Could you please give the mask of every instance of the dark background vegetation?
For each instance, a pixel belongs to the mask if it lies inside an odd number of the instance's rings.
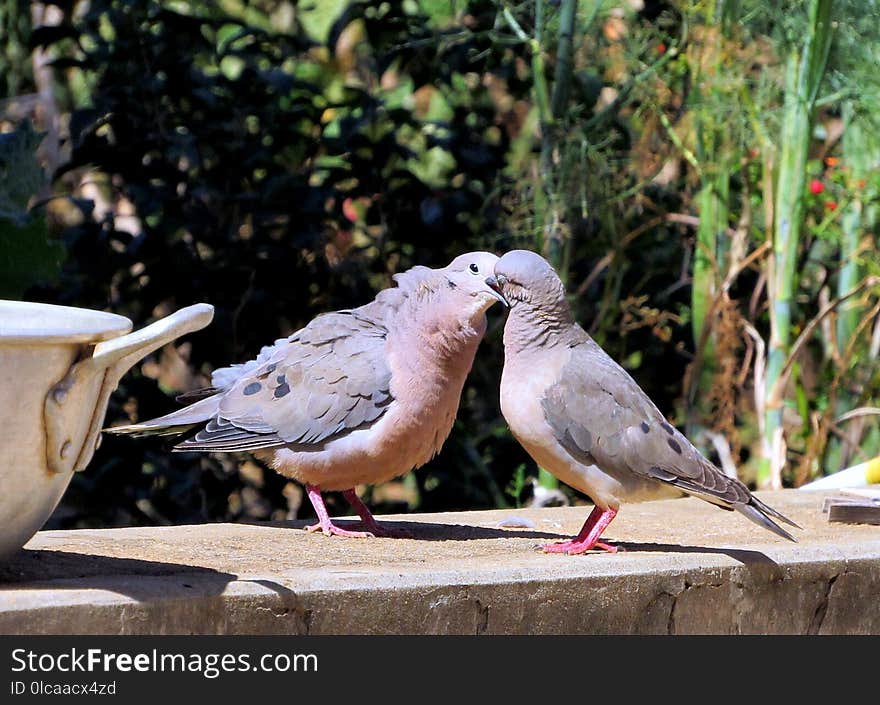
[[[867,412],[853,422],[837,422],[846,411],[873,408],[877,389],[876,284],[866,282],[849,329],[830,314],[795,354],[795,373],[784,387],[785,465],[768,476],[754,392],[763,382],[750,329],[769,339],[769,300],[785,296],[772,278],[773,207],[783,189],[796,190],[804,236],[787,244],[797,256],[792,334],[795,338],[848,281],[851,287],[875,273],[876,145],[862,119],[870,110],[877,58],[858,54],[866,31],[851,4],[836,3],[841,22],[824,64],[799,185],[779,180],[787,158],[779,146],[786,110],[785,67],[809,20],[805,2],[763,13],[746,3],[418,1],[226,0],[217,3],[98,0],[41,3],[1,0],[0,90],[6,94],[0,126],[8,196],[0,204],[0,296],[111,310],[141,325],[193,302],[208,301],[217,309],[213,324],[136,366],[123,380],[108,410],[107,425],[159,415],[176,408],[174,395],[203,385],[214,368],[245,360],[323,311],[359,305],[390,284],[392,274],[419,263],[440,267],[464,250],[530,248],[548,255],[566,279],[579,320],[709,454],[722,437],[746,481],[793,484],[878,454],[877,417]],[[309,516],[299,488],[246,456],[174,454],[161,441],[106,437],[87,470],[76,477],[49,525],[67,527]],[[528,500],[537,469],[509,434],[498,409],[502,312],[492,310],[491,326],[465,390],[456,426],[439,457],[404,479],[365,491],[379,511],[509,507]],[[862,165],[849,164],[843,135],[861,138]],[[829,339],[829,323],[846,339]],[[42,136],[25,132],[32,120]],[[32,168],[35,150],[44,172]]]

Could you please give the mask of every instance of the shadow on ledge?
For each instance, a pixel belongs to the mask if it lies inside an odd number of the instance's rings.
[[[235,575],[199,566],[52,550],[21,550],[7,562],[0,565],[0,592],[9,589],[40,589],[63,590],[67,587],[71,589],[104,589],[124,595],[139,601],[148,601],[168,595],[158,595],[151,586],[129,578],[173,576],[179,578],[179,587],[183,590],[196,589],[188,580],[197,581],[199,595],[220,595],[225,589],[227,584],[237,579]],[[68,587],[62,581],[71,581]]]
[[[565,533],[554,533],[526,528],[502,528],[473,525],[418,522],[404,520],[388,521],[377,517],[381,526],[391,530],[403,530],[410,534],[409,540],[426,541],[456,541],[506,538],[517,539],[531,539],[554,542],[571,539],[573,535]],[[755,550],[671,544],[630,542],[617,541],[612,538],[604,539],[628,553],[652,552],[725,555],[745,565],[763,565],[779,568],[778,564],[765,554]],[[302,521],[256,522],[241,522],[249,525],[303,531],[308,522]],[[360,520],[333,520],[338,527],[353,530],[364,530]],[[603,550],[589,552],[589,554],[605,554]],[[395,541],[405,539],[367,539]],[[340,539],[344,540],[361,541],[365,539]],[[536,545],[534,550],[539,550],[541,545]]]
[[[761,551],[723,547],[725,548],[671,544],[624,542],[608,540],[622,551],[629,553],[650,552],[677,553],[704,554],[725,555],[746,566],[762,566],[778,570],[781,566]]]
[[[411,535],[405,538],[377,539],[366,539],[371,541],[378,540],[457,541],[495,539],[499,538],[544,539],[551,540],[565,538],[560,534],[520,528],[501,528],[472,525],[420,522],[403,520],[389,521],[377,517],[378,522],[383,528],[405,532]],[[271,522],[243,521],[238,523],[254,526],[288,529],[305,533],[303,528],[310,522],[296,521]],[[359,520],[341,520],[334,519],[333,523],[340,528],[351,530],[365,530]],[[355,539],[339,538],[343,541],[361,541],[365,539]]]

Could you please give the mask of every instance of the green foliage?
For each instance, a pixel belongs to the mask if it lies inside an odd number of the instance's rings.
[[[26,0],[6,0],[0,3],[0,71],[0,99],[20,94],[28,87],[32,80],[28,46],[31,26],[30,11],[31,3]]]
[[[846,448],[825,448],[840,428],[834,418],[856,406],[875,406],[880,382],[868,324],[878,297],[869,289],[820,325],[814,318],[822,304],[859,277],[876,273],[877,154],[877,4],[871,0],[834,0],[834,35],[823,81],[813,58],[800,65],[815,106],[798,117],[802,161],[793,161],[783,70],[810,30],[804,3],[749,0],[629,3],[477,0],[302,1],[278,0],[163,1],[92,0],[64,4],[61,26],[34,30],[19,21],[16,40],[43,46],[54,61],[65,163],[55,176],[54,228],[68,251],[60,281],[31,287],[27,297],[112,310],[141,323],[196,300],[214,303],[218,314],[210,327],[128,375],[111,405],[107,422],[168,412],[176,393],[204,382],[210,369],[245,359],[322,311],[361,304],[390,282],[390,274],[418,263],[438,266],[465,250],[525,247],[548,253],[565,278],[577,318],[676,422],[710,427],[727,438],[747,480],[761,457],[758,342],[770,341],[771,313],[783,299],[789,303],[789,343],[811,325],[781,392],[790,484],[880,445],[876,417],[866,417]],[[170,454],[160,443],[107,437],[86,472],[78,475],[55,519],[59,526],[280,517],[297,510],[297,491],[285,478],[238,457]],[[391,489],[376,488],[373,498],[389,509],[445,509],[519,505],[534,468],[499,416],[500,319],[494,315],[464,393],[457,425],[439,457]],[[776,202],[791,205],[800,233],[785,253],[790,289],[767,292]],[[828,331],[843,330],[856,341],[847,353]],[[16,90],[31,91],[29,68],[21,64]],[[825,192],[809,193],[808,180],[821,179]]]
[[[0,298],[18,298],[30,287],[37,283],[50,281],[58,275],[63,254],[61,243],[50,240],[43,215],[28,212],[28,202],[45,183],[45,177],[34,154],[43,136],[34,131],[29,122],[24,122],[17,130],[0,135]]]
[[[516,508],[523,507],[523,496],[528,485],[528,480],[525,464],[521,464],[516,467],[509,483],[505,489],[505,493],[512,499]]]

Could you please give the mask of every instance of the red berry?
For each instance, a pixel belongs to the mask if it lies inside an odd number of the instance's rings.
[[[661,43],[657,45],[656,50],[658,54],[665,54],[667,48],[666,44],[661,42]]]
[[[343,202],[343,206],[342,208],[344,216],[353,223],[357,223],[359,219],[359,215],[355,205],[354,199],[350,198],[345,198]]]
[[[812,179],[809,185],[810,193],[817,195],[822,193],[825,189],[824,185],[822,181],[817,179]]]
[[[833,201],[826,201],[825,204],[825,208],[831,211],[835,211],[836,210],[838,206],[837,202]]]

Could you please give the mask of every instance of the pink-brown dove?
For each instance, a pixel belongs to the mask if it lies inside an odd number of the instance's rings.
[[[458,256],[447,267],[435,270],[420,265],[394,277],[397,286],[383,290],[366,306],[319,315],[299,331],[266,347],[250,362],[216,370],[207,396],[185,408],[153,420],[107,430],[114,433],[149,435],[190,434],[173,448],[178,451],[251,451],[280,473],[304,484],[319,521],[306,529],[330,535],[361,537],[392,534],[380,527],[354,490],[355,485],[387,481],[427,462],[438,452],[453,426],[464,382],[487,326],[485,313],[495,301],[507,302],[485,282],[499,257],[483,251]],[[347,531],[331,523],[320,491],[342,491],[362,519],[366,532]]]
[[[509,302],[510,310],[504,331],[505,358],[501,386],[501,410],[514,436],[540,466],[591,498],[595,505],[578,536],[569,541],[545,546],[545,551],[577,554],[596,548],[613,551],[617,549],[599,541],[601,534],[616,515],[621,503],[690,494],[729,510],[737,510],[752,521],[782,537],[796,540],[772,519],[798,526],[754,496],[742,482],[727,476],[707,459],[664,417],[641,388],[574,320],[560,279],[547,261],[533,252],[518,250],[506,253],[495,265],[494,278],[488,280]]]

